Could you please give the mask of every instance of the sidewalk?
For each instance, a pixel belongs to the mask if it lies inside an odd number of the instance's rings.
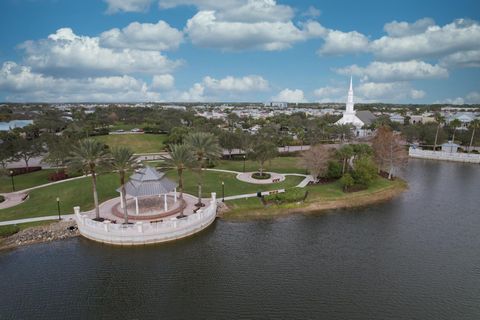
[[[23,219],[4,221],[0,222],[0,226],[12,225],[25,223],[32,222],[43,221],[54,220],[58,220],[58,215],[54,215],[56,216],[49,216],[30,218]],[[61,215],[62,220],[72,220],[74,217],[73,213],[68,215]]]

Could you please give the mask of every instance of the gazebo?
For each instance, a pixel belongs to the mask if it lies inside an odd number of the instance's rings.
[[[166,177],[165,173],[161,173],[149,166],[147,166],[137,171],[131,176],[129,181],[124,185],[125,187],[126,195],[133,197],[135,201],[135,214],[139,216],[139,204],[138,199],[144,197],[161,196],[163,195],[164,200],[163,211],[168,212],[167,194],[174,191],[174,203],[177,203],[177,197],[176,190],[177,184]],[[120,205],[122,209],[126,205],[123,201],[122,187],[115,190],[120,193]]]

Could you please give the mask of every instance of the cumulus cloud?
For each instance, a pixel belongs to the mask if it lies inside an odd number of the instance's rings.
[[[315,7],[310,5],[306,11],[302,13],[303,16],[315,18],[320,16],[321,15],[321,11]]]
[[[411,61],[387,63],[375,61],[364,67],[360,67],[356,65],[352,65],[347,67],[336,69],[335,71],[340,74],[362,77],[364,81],[373,81],[380,82],[384,81],[389,82],[393,81],[427,79],[438,78],[443,78],[448,77],[449,74],[447,69],[437,65],[432,65],[422,61],[410,60]]]
[[[64,76],[82,76],[104,74],[121,74],[142,73],[153,74],[166,73],[170,72],[182,63],[179,61],[172,61],[167,58],[157,51],[148,51],[125,48],[126,49],[114,49],[101,47],[99,41],[99,37],[78,36],[69,28],[61,28],[55,33],[48,36],[48,38],[37,41],[27,41],[20,46],[25,52],[25,63],[30,66],[35,71],[39,71],[46,74],[58,74]]]
[[[346,89],[337,87],[325,86],[327,87],[323,87],[315,89],[313,93],[315,97],[323,99],[335,99],[331,97],[336,97],[343,94],[347,93]]]
[[[480,49],[480,26],[476,21],[472,21],[461,19],[455,21],[442,27],[438,26],[428,26],[424,32],[393,37],[389,36],[385,36],[372,42],[370,46],[371,52],[376,56],[382,59],[391,60],[403,60],[430,57],[439,57],[458,52]]]
[[[188,91],[182,92],[176,95],[174,99],[173,100],[183,101],[194,102],[201,102],[206,100],[206,98],[204,95],[205,89],[203,85],[199,83],[195,83]]]
[[[321,55],[331,55],[352,53],[359,52],[368,52],[369,39],[364,35],[356,31],[346,32],[335,30],[329,30],[324,38],[325,41],[323,45],[317,52]]]
[[[420,99],[426,96],[424,91],[420,90],[412,89],[409,83],[405,82],[376,83],[372,82],[364,82],[357,86],[356,91],[364,100],[375,101],[383,100],[392,101],[396,101],[401,100],[407,98],[416,99]]]
[[[436,103],[455,104],[455,105],[472,104],[480,104],[480,92],[474,91],[469,93],[464,97],[449,98],[439,101],[434,102]]]
[[[271,51],[289,48],[294,43],[300,41],[305,40],[305,33],[294,25],[291,21],[285,22],[257,22],[253,23],[239,22],[231,22],[218,20],[214,11],[200,11],[188,21],[185,30],[193,44],[203,47],[219,48],[225,50],[236,50],[257,49]]]
[[[149,50],[154,50],[159,51],[175,49],[179,46],[183,39],[183,32],[171,27],[169,24],[161,20],[155,24],[149,23],[142,23],[134,22],[122,29],[115,28],[104,32],[100,35],[99,44],[104,47],[122,49],[126,48],[130,49]]]
[[[57,78],[33,72],[29,67],[19,65],[14,62],[8,61],[3,64],[0,70],[0,92],[5,92],[8,101],[34,101],[57,102],[61,101],[72,102],[77,102],[81,101],[94,102],[100,101],[104,102],[115,101],[121,102],[126,101],[146,101],[159,100],[161,96],[148,90],[148,86],[145,82],[126,75],[122,76],[100,77],[90,77],[81,79],[63,78]]]
[[[480,50],[468,50],[470,51],[457,52],[446,56],[440,60],[440,65],[447,67],[480,67]]]
[[[154,75],[152,79],[151,86],[151,88],[164,90],[173,89],[174,87],[175,81],[174,77],[170,74],[163,74],[161,75]]]
[[[385,24],[384,29],[387,34],[392,37],[402,37],[409,36],[422,33],[426,31],[430,27],[435,25],[434,19],[429,18],[422,18],[413,23],[403,22],[399,22],[395,21]]]
[[[307,102],[306,98],[304,97],[304,93],[302,90],[298,89],[292,89],[286,88],[279,92],[279,94],[273,97],[272,98],[273,101],[285,102],[294,103],[298,103]]]
[[[228,76],[222,79],[216,79],[208,76],[203,79],[203,85],[207,88],[214,91],[244,92],[259,91],[265,91],[269,89],[269,84],[267,80],[260,76],[255,75],[251,75],[238,78]]]
[[[103,0],[108,4],[107,13],[111,14],[119,12],[143,12],[147,10],[150,6],[151,0]]]

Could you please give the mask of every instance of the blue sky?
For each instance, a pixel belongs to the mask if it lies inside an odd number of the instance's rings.
[[[350,75],[354,78],[356,100],[401,103],[480,103],[480,2],[472,0],[444,1],[285,1],[263,0],[83,0],[1,0],[0,101],[86,102],[91,101],[262,101],[315,102],[344,101]]]

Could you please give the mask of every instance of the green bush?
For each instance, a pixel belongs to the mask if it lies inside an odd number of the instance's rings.
[[[14,234],[20,231],[20,228],[16,225],[8,225],[4,226],[0,226],[0,237],[6,237]]]
[[[344,191],[346,191],[350,188],[355,184],[355,181],[350,173],[347,173],[343,175],[343,176],[340,180],[341,185],[342,185]]]
[[[354,169],[351,174],[356,184],[360,185],[367,186],[374,180],[377,174],[377,169],[373,161],[370,157],[362,157],[356,161]]]
[[[270,179],[271,175],[267,173],[260,174],[260,172],[256,172],[251,175],[252,178],[257,179],[263,180]]]
[[[342,175],[342,165],[337,161],[329,161],[326,175],[326,178],[332,179],[336,179],[341,177]]]
[[[5,200],[4,196],[1,196],[0,194],[0,203],[4,201]]]
[[[285,203],[289,203],[302,201],[305,199],[306,195],[306,190],[302,188],[298,188],[297,187],[289,189],[288,189],[283,193],[279,193],[266,196],[265,197],[265,201],[268,202],[275,202],[278,204]]]

